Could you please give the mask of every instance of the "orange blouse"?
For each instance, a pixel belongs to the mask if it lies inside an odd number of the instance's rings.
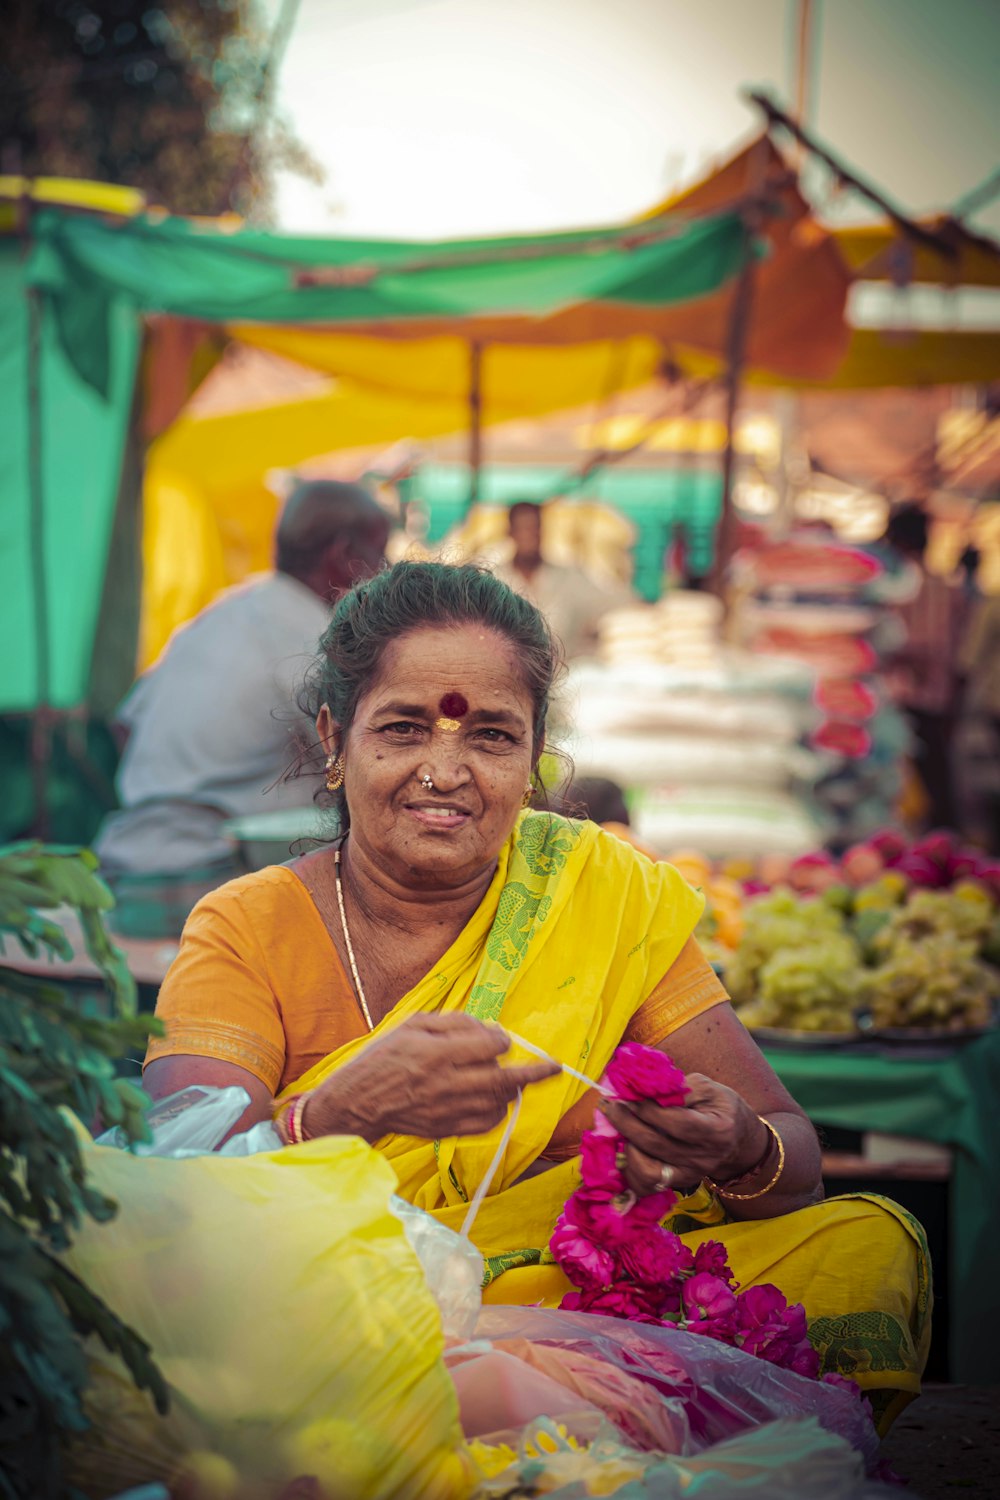
[[[166,1035],[150,1041],[145,1062],[166,1056],[195,1055],[235,1063],[256,1076],[275,1094],[337,1048],[365,1034],[366,1024],[334,943],[307,888],[288,866],[274,866],[234,880],[201,899],[186,923],[178,954],[161,987],[155,1013],[166,1023]],[[633,1016],[625,1039],[654,1044],[729,996],[693,939],[689,939],[667,974]]]

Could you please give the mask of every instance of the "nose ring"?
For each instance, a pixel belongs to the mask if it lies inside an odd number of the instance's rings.
[[[420,784],[425,790],[429,791],[434,789],[434,784],[430,775],[425,773],[420,780]]]

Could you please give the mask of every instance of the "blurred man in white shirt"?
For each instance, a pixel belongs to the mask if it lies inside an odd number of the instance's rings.
[[[284,505],[275,534],[275,569],[224,592],[193,620],[175,632],[157,662],[135,683],[117,715],[127,737],[116,782],[121,808],[106,818],[94,846],[108,875],[183,874],[217,869],[220,880],[232,875],[232,846],[222,830],[226,820],[251,813],[309,805],[317,786],[314,775],[282,780],[294,762],[302,731],[308,727],[296,699],[337,597],[382,566],[390,525],[383,511],[361,485],[314,481],[297,486]]]
[[[535,604],[546,618],[552,631],[561,641],[568,658],[595,653],[598,641],[598,624],[603,615],[629,601],[627,591],[623,590],[616,594],[605,589],[580,568],[555,564],[546,561],[542,553],[542,505],[519,500],[510,506],[508,524],[514,554],[510,559],[495,566],[493,571],[511,587]]]

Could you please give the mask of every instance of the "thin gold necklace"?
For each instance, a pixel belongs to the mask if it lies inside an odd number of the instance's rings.
[[[374,1024],[369,1009],[360,977],[350,936],[347,919],[340,871],[341,861],[341,850],[339,846],[334,852],[335,862],[336,889],[343,934],[357,996],[366,1022],[370,1032],[374,1030]]]

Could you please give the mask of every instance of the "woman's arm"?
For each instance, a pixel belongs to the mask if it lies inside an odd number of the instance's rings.
[[[542,1063],[502,1067],[497,1060],[511,1045],[503,1032],[463,1015],[414,1017],[368,1046],[311,1093],[301,1119],[308,1137],[332,1134],[357,1135],[372,1143],[390,1133],[414,1134],[427,1139],[480,1133],[494,1128],[519,1090],[558,1072],[558,1064]],[[251,1103],[224,1139],[271,1118],[275,1099],[266,1084],[240,1066],[208,1057],[178,1054],[147,1063],[143,1084],[153,1098],[161,1098],[195,1084],[216,1088],[238,1085],[249,1092]]]
[[[250,1104],[224,1138],[247,1131],[257,1124],[271,1118],[273,1107],[273,1096],[266,1084],[247,1070],[235,1064],[204,1056],[177,1054],[158,1059],[146,1064],[142,1085],[153,1099],[160,1099],[191,1086],[199,1085],[210,1088],[241,1087],[250,1095]]]
[[[780,1160],[777,1145],[759,1116],[765,1117],[780,1135],[786,1160],[775,1186],[758,1197],[738,1198],[719,1195],[733,1218],[756,1219],[777,1216],[822,1200],[820,1147],[813,1126],[775,1074],[729,1004],[718,1004],[680,1027],[658,1045],[686,1072],[691,1090],[684,1107],[664,1108],[649,1104],[607,1103],[608,1116],[628,1141],[626,1176],[634,1190],[644,1195],[664,1185],[663,1168],[668,1165],[674,1174],[668,1185],[691,1188],[704,1178],[723,1184],[733,1181],[733,1193],[756,1195],[773,1178]]]

